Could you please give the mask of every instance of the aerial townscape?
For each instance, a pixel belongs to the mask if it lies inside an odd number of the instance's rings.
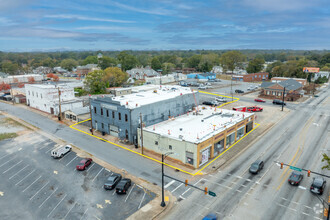
[[[171,0],[125,1],[76,0],[40,1],[13,0],[0,2],[0,214],[0,220],[45,220],[50,219],[73,220],[253,220],[324,220],[330,217],[330,5],[327,0],[307,1],[266,0],[260,1],[175,1]]]

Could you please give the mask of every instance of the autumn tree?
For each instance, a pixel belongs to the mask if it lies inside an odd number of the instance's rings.
[[[12,87],[10,85],[3,82],[0,84],[0,91],[5,91],[10,89]]]
[[[34,77],[30,76],[32,77],[28,77],[28,82],[30,83],[34,83],[35,81]]]
[[[117,67],[109,67],[104,70],[104,74],[103,81],[106,82],[106,86],[109,87],[113,87],[122,85],[123,83],[127,81],[128,77],[128,74],[125,72],[121,71],[121,69]]]
[[[84,81],[85,86],[87,90],[88,91],[93,94],[100,94],[105,93],[106,85],[106,81],[105,83],[104,78],[105,74],[103,70],[95,70],[95,71],[88,73]]]

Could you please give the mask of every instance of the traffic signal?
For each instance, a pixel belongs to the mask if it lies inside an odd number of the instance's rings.
[[[281,167],[279,168],[283,169],[283,162],[281,162]]]
[[[307,172],[307,176],[310,177],[310,175],[311,171],[309,169]]]
[[[208,193],[208,190],[206,186],[205,188],[205,195],[209,194]]]
[[[188,180],[185,180],[185,186],[188,186]]]

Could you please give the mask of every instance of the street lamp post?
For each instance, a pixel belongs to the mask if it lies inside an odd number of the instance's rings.
[[[168,152],[164,154],[162,154],[162,198],[161,207],[165,207],[166,205],[164,199],[164,161],[168,155],[173,154],[173,152]]]
[[[329,220],[329,216],[330,212],[329,214],[330,208],[330,203],[328,203],[317,195],[316,196],[321,202],[324,208],[325,208],[325,203],[328,207],[327,216],[327,220]]]

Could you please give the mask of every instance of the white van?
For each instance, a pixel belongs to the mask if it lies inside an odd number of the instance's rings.
[[[60,158],[64,156],[64,155],[72,150],[72,147],[69,145],[64,145],[66,146],[61,145],[60,146],[55,148],[55,149],[51,151],[51,156],[54,158]]]

